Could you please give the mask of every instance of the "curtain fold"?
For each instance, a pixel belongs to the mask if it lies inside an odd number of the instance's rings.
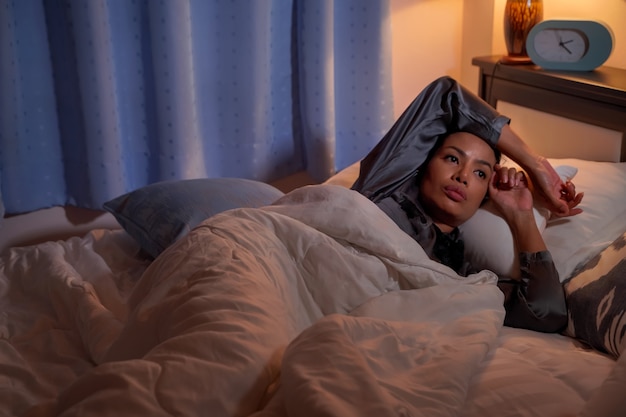
[[[0,191],[7,213],[20,213],[65,204],[98,209],[111,198],[153,182],[198,177],[237,177],[271,181],[306,169],[318,182],[367,154],[392,123],[389,10],[388,1],[321,0],[0,0]]]

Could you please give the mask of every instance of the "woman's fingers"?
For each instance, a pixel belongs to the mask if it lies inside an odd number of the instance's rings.
[[[576,196],[575,185],[569,180],[565,182],[565,183],[562,190],[562,198],[568,201],[574,200]]]
[[[524,172],[512,167],[503,167],[496,164],[495,169],[497,176],[497,180],[496,184],[502,187],[511,188],[523,186],[527,186],[528,183]]]
[[[580,214],[583,210],[579,208],[576,208],[581,202],[584,196],[584,193],[576,193],[575,186],[571,181],[566,181],[562,186],[560,199],[566,204],[567,208],[567,212],[560,213],[553,213],[558,217],[566,217],[575,215]]]

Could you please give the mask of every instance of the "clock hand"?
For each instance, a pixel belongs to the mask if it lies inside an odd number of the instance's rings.
[[[565,45],[568,43],[572,42],[572,40],[567,41],[563,41],[563,39],[560,34],[558,34],[559,46],[565,50],[570,54],[572,54],[572,53]]]
[[[570,41],[572,40],[565,42],[563,42],[562,39],[559,43],[559,47],[560,46],[564,49],[570,54],[572,54],[572,52],[567,48],[566,43],[572,42]]]

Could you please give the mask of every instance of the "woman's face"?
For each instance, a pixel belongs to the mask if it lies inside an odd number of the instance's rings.
[[[447,137],[428,163],[421,179],[419,198],[421,204],[439,228],[444,232],[448,232],[466,221],[477,211],[486,195],[496,161],[493,149],[484,141],[472,134],[464,132],[458,132]]]

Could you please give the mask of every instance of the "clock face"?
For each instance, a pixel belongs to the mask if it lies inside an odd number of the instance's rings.
[[[544,29],[536,34],[534,38],[534,50],[541,58],[547,61],[566,63],[576,62],[582,59],[586,53],[588,48],[588,40],[584,33],[575,29]]]
[[[555,19],[541,21],[532,27],[525,42],[528,55],[534,64],[548,70],[590,71],[602,65],[609,57],[613,48],[614,38],[610,27],[600,21],[590,20],[564,20]]]

